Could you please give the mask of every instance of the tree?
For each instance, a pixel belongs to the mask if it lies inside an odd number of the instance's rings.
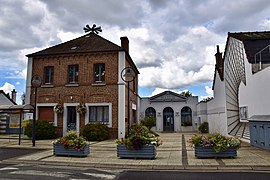
[[[180,94],[183,96],[188,97],[192,96],[192,93],[189,91],[184,91]]]
[[[25,103],[25,93],[23,91],[23,94],[21,96],[22,105],[26,104]]]

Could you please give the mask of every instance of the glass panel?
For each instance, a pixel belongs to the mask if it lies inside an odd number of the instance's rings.
[[[89,106],[90,111],[89,118],[89,122],[107,122],[105,123],[109,122],[109,106]]]
[[[94,81],[97,82],[101,81],[105,81],[105,64],[94,64]]]

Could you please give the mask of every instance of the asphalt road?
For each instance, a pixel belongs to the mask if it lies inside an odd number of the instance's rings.
[[[169,171],[125,171],[119,175],[116,179],[117,180],[169,180],[269,180],[270,178],[270,172],[189,172]]]
[[[24,179],[31,180],[38,180],[36,179],[44,180],[67,179],[82,179],[99,180],[103,179],[108,180],[112,180],[116,178],[117,176],[121,171],[117,170],[103,169],[96,169],[84,167],[57,166],[47,165],[20,164],[15,165],[5,164],[0,164],[0,179],[7,179],[26,180]]]

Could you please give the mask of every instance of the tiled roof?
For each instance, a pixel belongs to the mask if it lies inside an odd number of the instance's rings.
[[[49,55],[56,55],[60,54],[79,53],[95,52],[114,51],[119,51],[124,50],[123,48],[109,41],[98,35],[93,33],[90,33],[75,39],[56,45],[40,51],[36,52],[35,53],[26,55],[28,57],[40,56]]]
[[[228,33],[228,37],[232,37],[237,39],[243,42],[245,49],[246,54],[249,62],[251,63],[255,63],[255,60],[254,55],[263,49],[267,46],[270,45],[270,31],[263,31],[261,32],[246,32],[232,33]],[[266,62],[270,62],[269,51],[264,51],[261,53],[261,57],[262,63]],[[257,62],[258,60],[259,56],[258,58],[257,56]]]

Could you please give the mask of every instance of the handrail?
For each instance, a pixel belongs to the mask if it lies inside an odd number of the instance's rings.
[[[259,70],[263,69],[262,68],[261,60],[261,56],[262,52],[266,49],[269,48],[269,55],[270,53],[270,44],[268,45],[261,50],[257,52],[254,56],[255,64],[257,63],[257,58],[256,57],[259,53],[260,57],[259,55],[260,58],[259,65]]]

